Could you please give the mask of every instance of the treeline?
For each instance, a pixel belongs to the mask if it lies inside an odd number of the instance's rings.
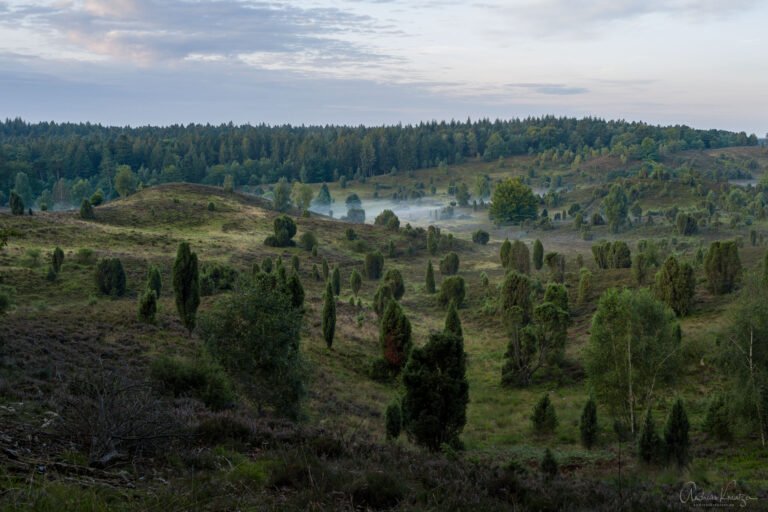
[[[550,116],[502,121],[437,122],[379,127],[232,125],[175,125],[167,127],[108,127],[87,123],[28,123],[18,118],[0,123],[0,202],[5,203],[19,173],[28,176],[31,196],[38,197],[47,190],[53,195],[53,202],[68,200],[77,205],[82,197],[69,197],[75,184],[92,192],[100,188],[108,198],[114,195],[114,176],[119,165],[130,166],[144,186],[177,181],[221,185],[227,175],[233,176],[235,186],[271,183],[282,177],[307,183],[368,176],[462,162],[466,159],[480,157],[488,161],[521,154],[558,153],[581,159],[608,152],[632,159],[654,158],[658,155],[691,148],[700,149],[757,144],[757,136],[718,130],[698,130],[683,126],[660,127],[636,122],[610,121],[594,118],[558,118]]]

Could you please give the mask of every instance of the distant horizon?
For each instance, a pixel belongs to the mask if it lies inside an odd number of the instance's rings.
[[[32,121],[91,122],[114,126],[163,126],[194,123],[380,126],[436,119],[521,118],[550,114],[575,118],[632,119],[659,126],[677,125],[751,133],[764,137],[768,129],[768,69],[755,59],[768,44],[768,3],[755,0],[588,0],[488,0],[483,2],[379,0],[0,0],[0,116],[25,118]]]
[[[265,122],[241,122],[229,121],[215,122],[207,121],[173,122],[166,124],[124,124],[108,123],[91,120],[31,120],[20,116],[6,117],[1,122],[11,122],[18,120],[30,125],[49,123],[60,125],[91,125],[109,129],[131,129],[150,128],[167,129],[175,127],[200,126],[211,126],[215,127],[231,125],[235,127],[252,127],[265,126],[269,128],[277,128],[287,126],[312,128],[321,127],[357,128],[362,127],[366,129],[384,128],[398,126],[417,126],[421,124],[443,124],[459,123],[487,121],[491,123],[529,119],[540,119],[550,117],[568,119],[595,119],[607,122],[621,122],[643,124],[650,126],[665,128],[670,127],[686,127],[697,130],[707,131],[711,130],[737,133],[744,132],[747,136],[754,135],[760,140],[766,140],[768,133],[762,134],[745,130],[723,128],[719,127],[703,127],[680,123],[665,124],[649,122],[637,119],[611,118],[596,116],[572,116],[549,114],[508,117],[470,117],[463,119],[433,119],[410,122],[380,123],[326,123],[320,124],[280,122],[275,123]]]

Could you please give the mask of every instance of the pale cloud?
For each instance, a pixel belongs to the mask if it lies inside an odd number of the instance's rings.
[[[768,4],[754,0],[489,0],[477,1],[439,0],[0,0],[0,112],[37,119],[70,119],[122,123],[211,121],[375,124],[438,119],[543,115],[583,115],[763,132],[768,114],[768,70],[757,61],[767,44]]]

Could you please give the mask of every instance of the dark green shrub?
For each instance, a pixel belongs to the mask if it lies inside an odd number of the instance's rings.
[[[97,266],[96,271],[96,281],[97,287],[102,294],[116,296],[121,296],[125,294],[126,288],[126,275],[122,264],[119,258],[107,258],[101,260]]]
[[[330,349],[333,343],[335,333],[336,321],[336,303],[331,282],[328,282],[326,288],[322,312],[322,333],[327,346]]]
[[[462,340],[454,335],[443,333],[432,333],[427,343],[422,347],[414,348],[403,372],[402,382],[405,388],[405,394],[402,401],[403,428],[416,443],[434,452],[440,449],[443,444],[455,445],[460,444],[459,437],[466,422],[466,409],[469,398],[469,387],[466,377],[466,356]]]
[[[679,468],[687,466],[691,459],[690,454],[689,423],[688,418],[681,399],[678,398],[675,402],[670,413],[665,426],[664,443],[668,462],[675,462]]]
[[[302,360],[300,347],[303,311],[293,306],[291,294],[274,274],[259,273],[251,280],[241,280],[239,285],[229,294],[222,296],[202,318],[200,335],[210,353],[242,387],[259,411],[268,406],[277,414],[295,418],[299,416],[301,400],[304,396],[306,373]]]
[[[354,269],[350,275],[350,286],[352,291],[355,296],[357,296],[361,288],[362,284],[362,278],[361,274],[356,270],[358,269]]]
[[[291,304],[295,309],[303,310],[304,305],[305,293],[302,283],[296,271],[295,270],[287,280],[286,287],[291,299]]]
[[[139,296],[138,313],[138,319],[143,322],[153,324],[155,323],[157,310],[157,297],[155,291],[151,289],[147,289]]]
[[[546,448],[542,460],[540,464],[540,470],[547,481],[556,477],[559,471],[559,467],[557,461],[549,448]]]
[[[710,292],[717,295],[727,294],[734,290],[741,274],[742,267],[736,242],[732,241],[715,241],[710,246],[705,258],[704,265]]]
[[[544,254],[543,245],[539,239],[536,239],[533,246],[533,258],[534,268],[540,271],[543,265],[543,260]]]
[[[455,302],[456,306],[460,307],[463,303],[466,293],[466,287],[464,279],[460,276],[450,276],[443,280],[441,284],[438,296],[438,304],[444,307],[448,306],[451,302]]]
[[[597,421],[597,408],[594,399],[590,397],[583,409],[579,426],[580,430],[580,437],[582,445],[587,449],[591,449],[596,442],[599,428]]]
[[[396,374],[406,363],[408,356],[411,351],[412,342],[411,338],[412,330],[410,322],[399,304],[394,300],[389,300],[386,305],[381,319],[380,334],[380,343],[382,348],[383,356]]]
[[[46,276],[46,280],[50,282],[54,282],[57,278],[58,274],[57,273],[54,269],[52,265],[49,265],[47,269]]]
[[[80,206],[79,214],[81,219],[87,220],[91,220],[95,218],[94,211],[92,205],[88,199],[83,199]]]
[[[157,380],[165,391],[176,397],[190,396],[198,399],[211,409],[222,409],[231,405],[235,400],[235,394],[231,383],[223,368],[204,356],[199,356],[193,359],[162,356],[152,361],[150,368],[152,377]]]
[[[676,225],[678,234],[685,236],[690,236],[696,234],[698,231],[698,224],[696,218],[691,215],[686,213],[681,212],[677,214],[676,221]]]
[[[162,285],[162,278],[161,273],[158,267],[152,265],[149,269],[147,277],[147,289],[152,290],[155,292],[157,298],[161,297]]]
[[[348,493],[352,496],[352,501],[355,507],[362,510],[388,510],[395,506],[405,498],[406,490],[400,480],[400,474],[397,477],[385,472],[371,471],[367,471],[364,475],[352,483]]]
[[[653,419],[651,410],[649,409],[646,414],[644,422],[642,427],[638,444],[638,456],[645,464],[654,464],[659,463],[663,452],[663,447],[661,439],[657,433],[655,423]]]
[[[9,204],[11,211],[12,215],[24,215],[25,206],[22,198],[15,191],[11,191],[9,200]]]
[[[384,262],[384,257],[382,253],[378,251],[366,254],[365,259],[365,273],[367,278],[371,280],[377,280],[381,278],[383,272]]]
[[[330,268],[328,262],[326,258],[323,258],[322,263],[322,272],[323,278],[324,280],[328,280],[330,276]]]
[[[380,318],[384,313],[385,309],[390,301],[394,301],[394,297],[391,288],[388,284],[384,283],[377,288],[373,298],[373,309]]]
[[[333,292],[335,296],[339,296],[341,288],[341,282],[340,271],[338,266],[339,265],[335,266],[331,275],[331,281]]]
[[[183,242],[179,244],[173,268],[172,280],[176,307],[183,324],[191,336],[196,324],[196,314],[200,301],[200,289],[198,263],[197,254],[190,251],[189,242]]]
[[[266,273],[271,273],[273,269],[273,261],[271,257],[266,257],[262,263],[261,269]]]
[[[245,419],[239,417],[227,412],[222,412],[205,417],[202,419],[195,430],[196,436],[203,442],[209,445],[215,445],[231,441],[241,442],[244,443],[250,441],[253,436],[253,430]]]
[[[445,321],[444,332],[451,334],[463,340],[463,331],[460,319],[455,303],[452,302],[449,306]]]
[[[57,274],[60,272],[65,256],[63,250],[57,246],[52,253],[51,258],[51,266],[54,272]]]
[[[265,240],[265,245],[275,247],[285,247],[294,245],[292,239],[295,235],[297,231],[297,227],[293,219],[284,214],[274,219],[274,235],[268,236]]]
[[[93,207],[97,207],[101,205],[104,201],[104,197],[103,193],[101,189],[97,189],[93,194],[90,199],[90,202]]]
[[[530,252],[527,246],[521,240],[515,240],[510,246],[507,263],[504,267],[521,273],[528,274],[530,273]]]
[[[297,255],[293,255],[291,259],[291,264],[292,270],[297,273],[300,269],[300,260],[298,256]]]
[[[352,228],[346,228],[345,231],[345,238],[349,241],[353,241],[357,239],[358,237],[356,231]]]
[[[721,441],[730,441],[734,438],[731,429],[732,415],[725,397],[721,394],[717,394],[709,402],[702,430],[710,436]]]
[[[692,306],[695,289],[695,279],[693,267],[689,263],[685,262],[680,263],[674,255],[670,255],[667,259],[661,269],[656,275],[654,290],[657,298],[665,303],[674,310],[678,316],[684,316],[688,314]]]
[[[401,408],[399,401],[393,400],[387,407],[385,413],[385,418],[386,436],[387,440],[393,440],[398,438],[401,432],[402,425]]]
[[[537,435],[546,435],[554,433],[555,430],[558,424],[558,420],[552,403],[547,392],[540,399],[535,406],[533,412],[531,419],[534,431]]]
[[[440,271],[442,275],[451,276],[457,274],[459,269],[459,259],[458,255],[454,252],[449,252],[440,262]]]
[[[376,217],[374,221],[374,225],[379,226],[385,227],[388,229],[395,230],[399,229],[400,223],[398,218],[391,209],[385,209]]]
[[[425,281],[425,288],[426,292],[431,294],[435,293],[436,289],[434,273],[433,266],[431,261],[429,259],[427,267]]]
[[[207,263],[202,265],[199,281],[200,295],[205,296],[209,296],[221,291],[232,290],[239,276],[239,272],[234,268],[228,265],[220,263]]]
[[[399,270],[395,269],[389,269],[386,273],[384,278],[384,282],[391,288],[393,297],[399,301],[403,296],[405,292],[405,288],[404,281],[402,275]]]
[[[303,249],[307,251],[312,251],[314,247],[318,246],[318,240],[314,233],[310,232],[304,232],[299,238],[299,246]]]
[[[75,256],[75,261],[80,264],[89,264],[93,262],[94,258],[94,251],[89,248],[79,248]]]
[[[481,245],[485,245],[490,241],[490,236],[488,232],[483,230],[478,230],[472,233],[472,241],[477,244]]]

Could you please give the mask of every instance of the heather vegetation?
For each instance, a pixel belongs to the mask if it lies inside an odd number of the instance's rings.
[[[546,118],[506,122],[448,123],[386,128],[202,126],[124,129],[11,121],[1,124],[0,188],[8,208],[0,211],[0,509],[70,510],[246,510],[675,510],[685,481],[716,489],[732,479],[737,493],[768,500],[768,353],[764,347],[768,334],[768,152],[744,134],[653,127],[637,123]],[[424,216],[408,217],[409,211],[440,203]],[[57,177],[46,175],[53,160],[61,167]],[[746,187],[728,180],[751,178]]]

